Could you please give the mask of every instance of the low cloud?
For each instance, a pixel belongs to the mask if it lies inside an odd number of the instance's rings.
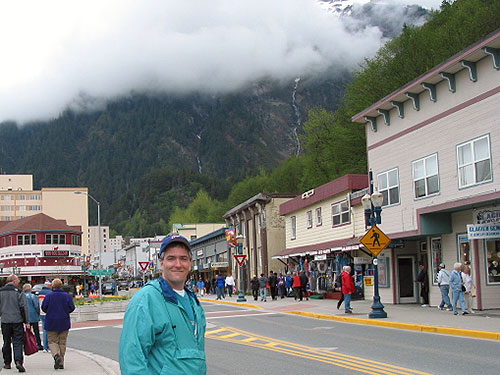
[[[373,55],[383,42],[380,30],[375,27],[367,27],[348,33],[340,18],[326,12],[319,7],[316,0],[257,0],[245,1],[223,0],[195,0],[185,1],[163,0],[51,1],[20,1],[0,3],[0,43],[3,57],[0,62],[0,121],[11,120],[22,122],[55,117],[67,107],[81,103],[83,98],[94,98],[96,102],[134,92],[188,93],[194,91],[218,94],[236,90],[251,82],[267,77],[284,80],[305,74],[320,74],[333,66],[353,67],[365,57]]]

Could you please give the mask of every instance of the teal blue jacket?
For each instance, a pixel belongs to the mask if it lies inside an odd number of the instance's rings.
[[[185,288],[186,293],[190,296],[196,318],[197,330],[197,335],[194,334],[192,325],[185,310],[178,302],[177,294],[166,281],[158,279],[149,282],[132,298],[125,314],[119,348],[119,360],[122,375],[135,375],[206,374],[205,347],[204,339],[206,326],[205,314],[195,294]]]

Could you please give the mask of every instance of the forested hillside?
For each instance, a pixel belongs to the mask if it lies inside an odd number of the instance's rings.
[[[279,167],[269,172],[263,171],[257,176],[248,178],[234,186],[226,202],[209,202],[198,197],[195,202],[198,206],[202,203],[206,204],[205,212],[210,212],[210,207],[220,207],[220,212],[239,203],[261,191],[272,192],[302,192],[348,173],[366,173],[366,150],[363,125],[351,123],[351,117],[392,92],[500,27],[500,0],[458,0],[453,2],[444,0],[440,10],[435,12],[427,23],[420,27],[405,27],[402,34],[385,44],[373,58],[367,59],[354,74],[353,80],[347,85],[346,94],[340,107],[334,112],[319,107],[309,111],[309,119],[304,125],[304,134],[301,138],[304,146],[304,154],[289,159]],[[181,222],[192,217],[194,211],[191,206],[186,210],[177,210],[171,218],[171,222]],[[203,221],[202,215],[198,220]]]

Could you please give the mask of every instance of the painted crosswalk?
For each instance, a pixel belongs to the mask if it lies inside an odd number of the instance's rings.
[[[230,327],[220,327],[222,328],[208,329],[206,332],[206,339],[218,340],[277,352],[288,355],[316,361],[352,370],[360,373],[373,374],[401,375],[402,374],[429,375],[429,373],[414,370],[406,368],[359,357],[339,353],[335,348],[316,348],[263,336]]]

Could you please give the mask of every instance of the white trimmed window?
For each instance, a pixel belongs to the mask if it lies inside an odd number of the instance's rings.
[[[307,224],[307,228],[312,228],[313,224],[313,222],[312,211],[307,211],[306,214]]]
[[[439,182],[438,163],[437,154],[434,154],[420,159],[413,162],[413,177],[415,198],[420,198],[439,193]]]
[[[397,204],[399,203],[399,185],[398,168],[395,168],[388,171],[378,174],[377,178],[378,184],[378,190],[383,196],[383,201],[382,206],[387,206]]]
[[[349,204],[347,201],[343,201],[338,203],[332,204],[332,226],[340,225],[342,224],[349,223],[350,221],[350,211]]]
[[[484,182],[492,181],[492,173],[490,151],[490,144],[489,135],[486,136],[480,137],[457,146],[457,157],[458,169],[459,187],[461,188],[470,186]]]
[[[291,239],[295,239],[296,237],[296,218],[297,217],[293,216],[291,218]]]
[[[321,207],[317,207],[319,208],[316,208],[316,217],[317,221],[316,226],[321,226],[322,224],[322,212]]]

